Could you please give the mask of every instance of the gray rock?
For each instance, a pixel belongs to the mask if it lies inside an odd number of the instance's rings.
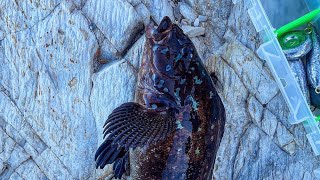
[[[200,21],[197,17],[194,22],[194,26],[197,27],[199,26]]]
[[[101,71],[94,75],[92,79],[93,81],[93,86],[91,96],[90,96],[92,111],[96,121],[97,134],[98,140],[98,146],[103,142],[103,126],[108,116],[112,111],[115,108],[126,102],[130,102],[134,101],[134,91],[136,83],[136,73],[132,64],[125,60],[120,61],[116,61],[103,67]],[[112,167],[106,167],[104,171],[98,170],[95,174],[101,178],[105,177],[110,175]],[[97,148],[97,146],[94,147]]]
[[[123,103],[133,101],[134,96],[134,92],[136,81],[136,75],[132,65],[126,59],[121,61],[116,61],[103,67],[101,71],[95,74],[92,78],[93,82],[93,86],[90,98],[91,102],[92,111],[96,122],[97,133],[99,142],[98,144],[102,143],[103,137],[103,126],[108,116],[112,111],[113,109],[117,107]],[[106,103],[108,102],[113,102],[110,104]],[[122,96],[123,93],[126,96]]]
[[[78,7],[76,8],[81,8],[79,9],[83,8],[83,7],[87,0],[73,0],[72,2]]]
[[[0,30],[0,40],[4,39],[5,35],[4,31]]]
[[[97,43],[94,34],[90,31],[85,17],[78,11],[69,12],[69,4],[61,4],[51,14],[34,26],[24,31],[13,33],[1,42],[5,58],[0,59],[2,65],[0,70],[1,84],[10,94],[0,92],[1,106],[0,115],[9,124],[26,140],[25,151],[33,156],[37,165],[53,180],[57,173],[62,179],[79,178],[90,178],[94,169],[93,153],[97,142],[94,119],[89,104],[89,96],[91,89],[91,65],[94,54],[97,48]],[[11,156],[16,157],[18,163],[19,156]],[[71,81],[76,82],[69,86]],[[84,157],[78,154],[87,154]]]
[[[141,0],[128,0],[126,1],[132,5],[132,6],[136,6],[140,4],[141,2]]]
[[[44,1],[40,3],[37,1],[24,2],[20,1],[3,0],[0,5],[0,17],[2,17],[0,21],[0,30],[4,31],[6,35],[7,34],[20,31],[25,30],[34,26],[44,18],[48,16],[59,4],[61,0],[52,0]]]
[[[198,15],[196,11],[191,8],[193,7],[191,7],[186,3],[180,2],[179,5],[179,9],[181,14],[186,18],[192,21],[194,21],[197,17]]]
[[[184,25],[181,27],[184,32],[187,36],[191,38],[193,37],[200,36],[205,34],[205,28],[203,27],[196,27],[185,25]]]
[[[137,33],[142,30],[143,26],[143,22],[139,15],[135,10],[133,6],[128,3],[128,2],[120,0],[107,0],[105,1],[101,0],[97,1],[93,0],[88,0],[83,8],[83,11],[89,19],[91,19],[103,33],[106,38],[111,42],[120,53],[123,53],[130,44],[131,40],[133,40]]]
[[[259,101],[263,103],[263,104],[267,104],[274,97],[278,94],[279,90],[278,86],[264,66],[260,61],[255,55],[255,53],[251,51],[240,43],[235,41],[227,45],[222,47],[224,52],[222,56],[229,64],[242,79],[245,85],[252,94],[255,94]],[[267,89],[267,92],[264,91]]]
[[[0,158],[0,174],[3,174],[7,168],[8,164],[7,166],[7,163],[3,162]],[[2,136],[1,139],[3,138]]]
[[[9,178],[9,179],[22,180],[24,179],[16,172],[14,172]]]
[[[120,55],[120,53],[109,40],[109,39],[106,38],[106,40],[105,38],[101,44],[100,43],[101,47],[100,46],[101,53],[101,57],[104,61],[107,60],[111,61],[117,59]],[[105,63],[107,62],[102,62]],[[102,63],[101,61],[100,63]]]
[[[191,25],[191,21],[188,19],[182,19],[181,22],[182,27],[184,25]]]
[[[56,179],[60,178],[65,179],[71,179],[73,175],[71,173],[68,169],[71,169],[72,165],[68,165],[68,167],[62,164],[61,160],[49,149],[46,149],[43,153],[35,158],[34,157],[34,162],[40,167],[43,172],[46,172],[46,176],[50,179]],[[79,174],[78,176],[84,176],[83,174]],[[82,157],[77,157],[80,158]]]
[[[145,5],[141,3],[142,4],[137,5],[135,8],[135,9],[143,20],[145,26],[149,25],[150,21],[150,18],[151,14]]]
[[[43,173],[32,159],[29,159],[20,165],[15,171],[24,179],[38,179],[45,180],[49,178]]]
[[[153,19],[158,25],[163,18],[163,17],[167,16],[172,20],[174,20],[175,19],[173,13],[173,8],[170,4],[168,0],[142,0],[142,1],[146,6],[149,10],[151,14],[152,19]]]
[[[104,122],[113,109],[122,103],[134,100],[138,69],[143,55],[145,37],[137,38],[136,42],[131,41],[142,28],[149,11],[152,19],[158,24],[165,15],[174,20],[172,2],[165,0],[89,1],[78,0],[70,1],[49,0],[44,2],[34,1],[13,1],[5,0],[0,5],[0,32],[0,74],[0,179],[112,179],[112,165],[107,166],[102,170],[95,170],[93,157],[96,149],[101,141]],[[288,123],[289,110],[267,66],[254,54],[262,40],[255,31],[247,12],[251,4],[243,0],[233,6],[231,0],[205,0],[201,1],[185,0],[191,7],[201,15],[195,17],[202,21],[207,17],[205,23],[200,22],[201,34],[205,33],[205,37],[199,36],[191,38],[210,74],[214,74],[215,86],[225,106],[227,117],[224,135],[219,148],[213,172],[216,179],[317,179],[314,170],[319,167],[319,158],[315,157],[307,140],[305,131],[302,125],[292,125]],[[93,61],[99,46],[101,50],[101,56],[109,60],[94,73]],[[185,27],[192,24],[194,20],[186,22],[182,19],[181,24]]]
[[[133,65],[134,70],[137,72],[139,69],[140,64],[142,60],[144,52],[145,42],[146,41],[145,34],[141,36],[141,38],[137,40],[137,41],[131,48],[127,53],[125,57],[123,58],[125,59],[131,64],[129,65]]]
[[[208,17],[203,15],[199,15],[198,18],[200,22],[204,22],[208,20]]]

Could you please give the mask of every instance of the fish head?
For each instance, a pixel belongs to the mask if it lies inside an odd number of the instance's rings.
[[[149,49],[148,55],[148,59],[155,73],[171,78],[179,78],[188,71],[189,65],[192,60],[197,57],[195,48],[192,42],[183,32],[179,27],[171,21],[169,17],[166,16],[157,27],[150,25],[147,27],[146,34],[147,39],[146,42],[147,49]]]

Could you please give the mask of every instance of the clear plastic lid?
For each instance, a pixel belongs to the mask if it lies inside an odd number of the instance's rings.
[[[257,31],[261,36],[264,42],[257,51],[260,58],[266,60],[273,75],[290,110],[291,114],[289,121],[291,124],[295,124],[303,122],[303,124],[307,133],[307,137],[315,154],[320,155],[320,130],[313,114],[297,83],[285,56],[277,39],[275,32],[275,28],[279,28],[284,25],[294,20],[319,7],[320,3],[319,0],[293,0],[288,3],[285,3],[289,1],[279,0],[262,0],[262,4],[259,0],[250,0],[252,7],[248,11],[250,17]],[[276,7],[282,8],[275,11],[273,8]],[[232,1],[236,4],[237,0]],[[299,7],[299,9],[295,8]]]

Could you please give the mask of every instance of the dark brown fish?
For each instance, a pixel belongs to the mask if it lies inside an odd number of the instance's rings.
[[[108,118],[104,127],[104,136],[108,135],[104,142],[96,152],[96,166],[102,168],[107,164],[114,163],[113,167],[115,178],[121,178],[124,172],[129,172],[129,149],[136,151],[136,156],[131,157],[131,167],[130,175],[135,179],[211,179],[216,154],[224,131],[225,117],[224,107],[214,87],[211,79],[203,65],[192,42],[177,25],[173,24],[169,18],[165,17],[157,28],[151,26],[147,27],[145,50],[142,65],[140,69],[137,93],[137,103],[126,103],[115,109]]]

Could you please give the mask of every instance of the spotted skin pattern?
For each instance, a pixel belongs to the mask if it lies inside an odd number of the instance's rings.
[[[139,77],[136,100],[141,104],[160,113],[164,113],[170,108],[175,109],[176,126],[176,130],[164,140],[149,146],[141,153],[139,154],[135,172],[131,172],[134,179],[195,179],[199,180],[206,179],[211,179],[216,155],[224,131],[225,119],[225,112],[224,107],[214,87],[211,79],[203,65],[192,42],[177,25],[173,24],[169,18],[165,17],[157,28],[149,26],[146,33],[147,40],[146,41],[143,61],[139,73]]]

